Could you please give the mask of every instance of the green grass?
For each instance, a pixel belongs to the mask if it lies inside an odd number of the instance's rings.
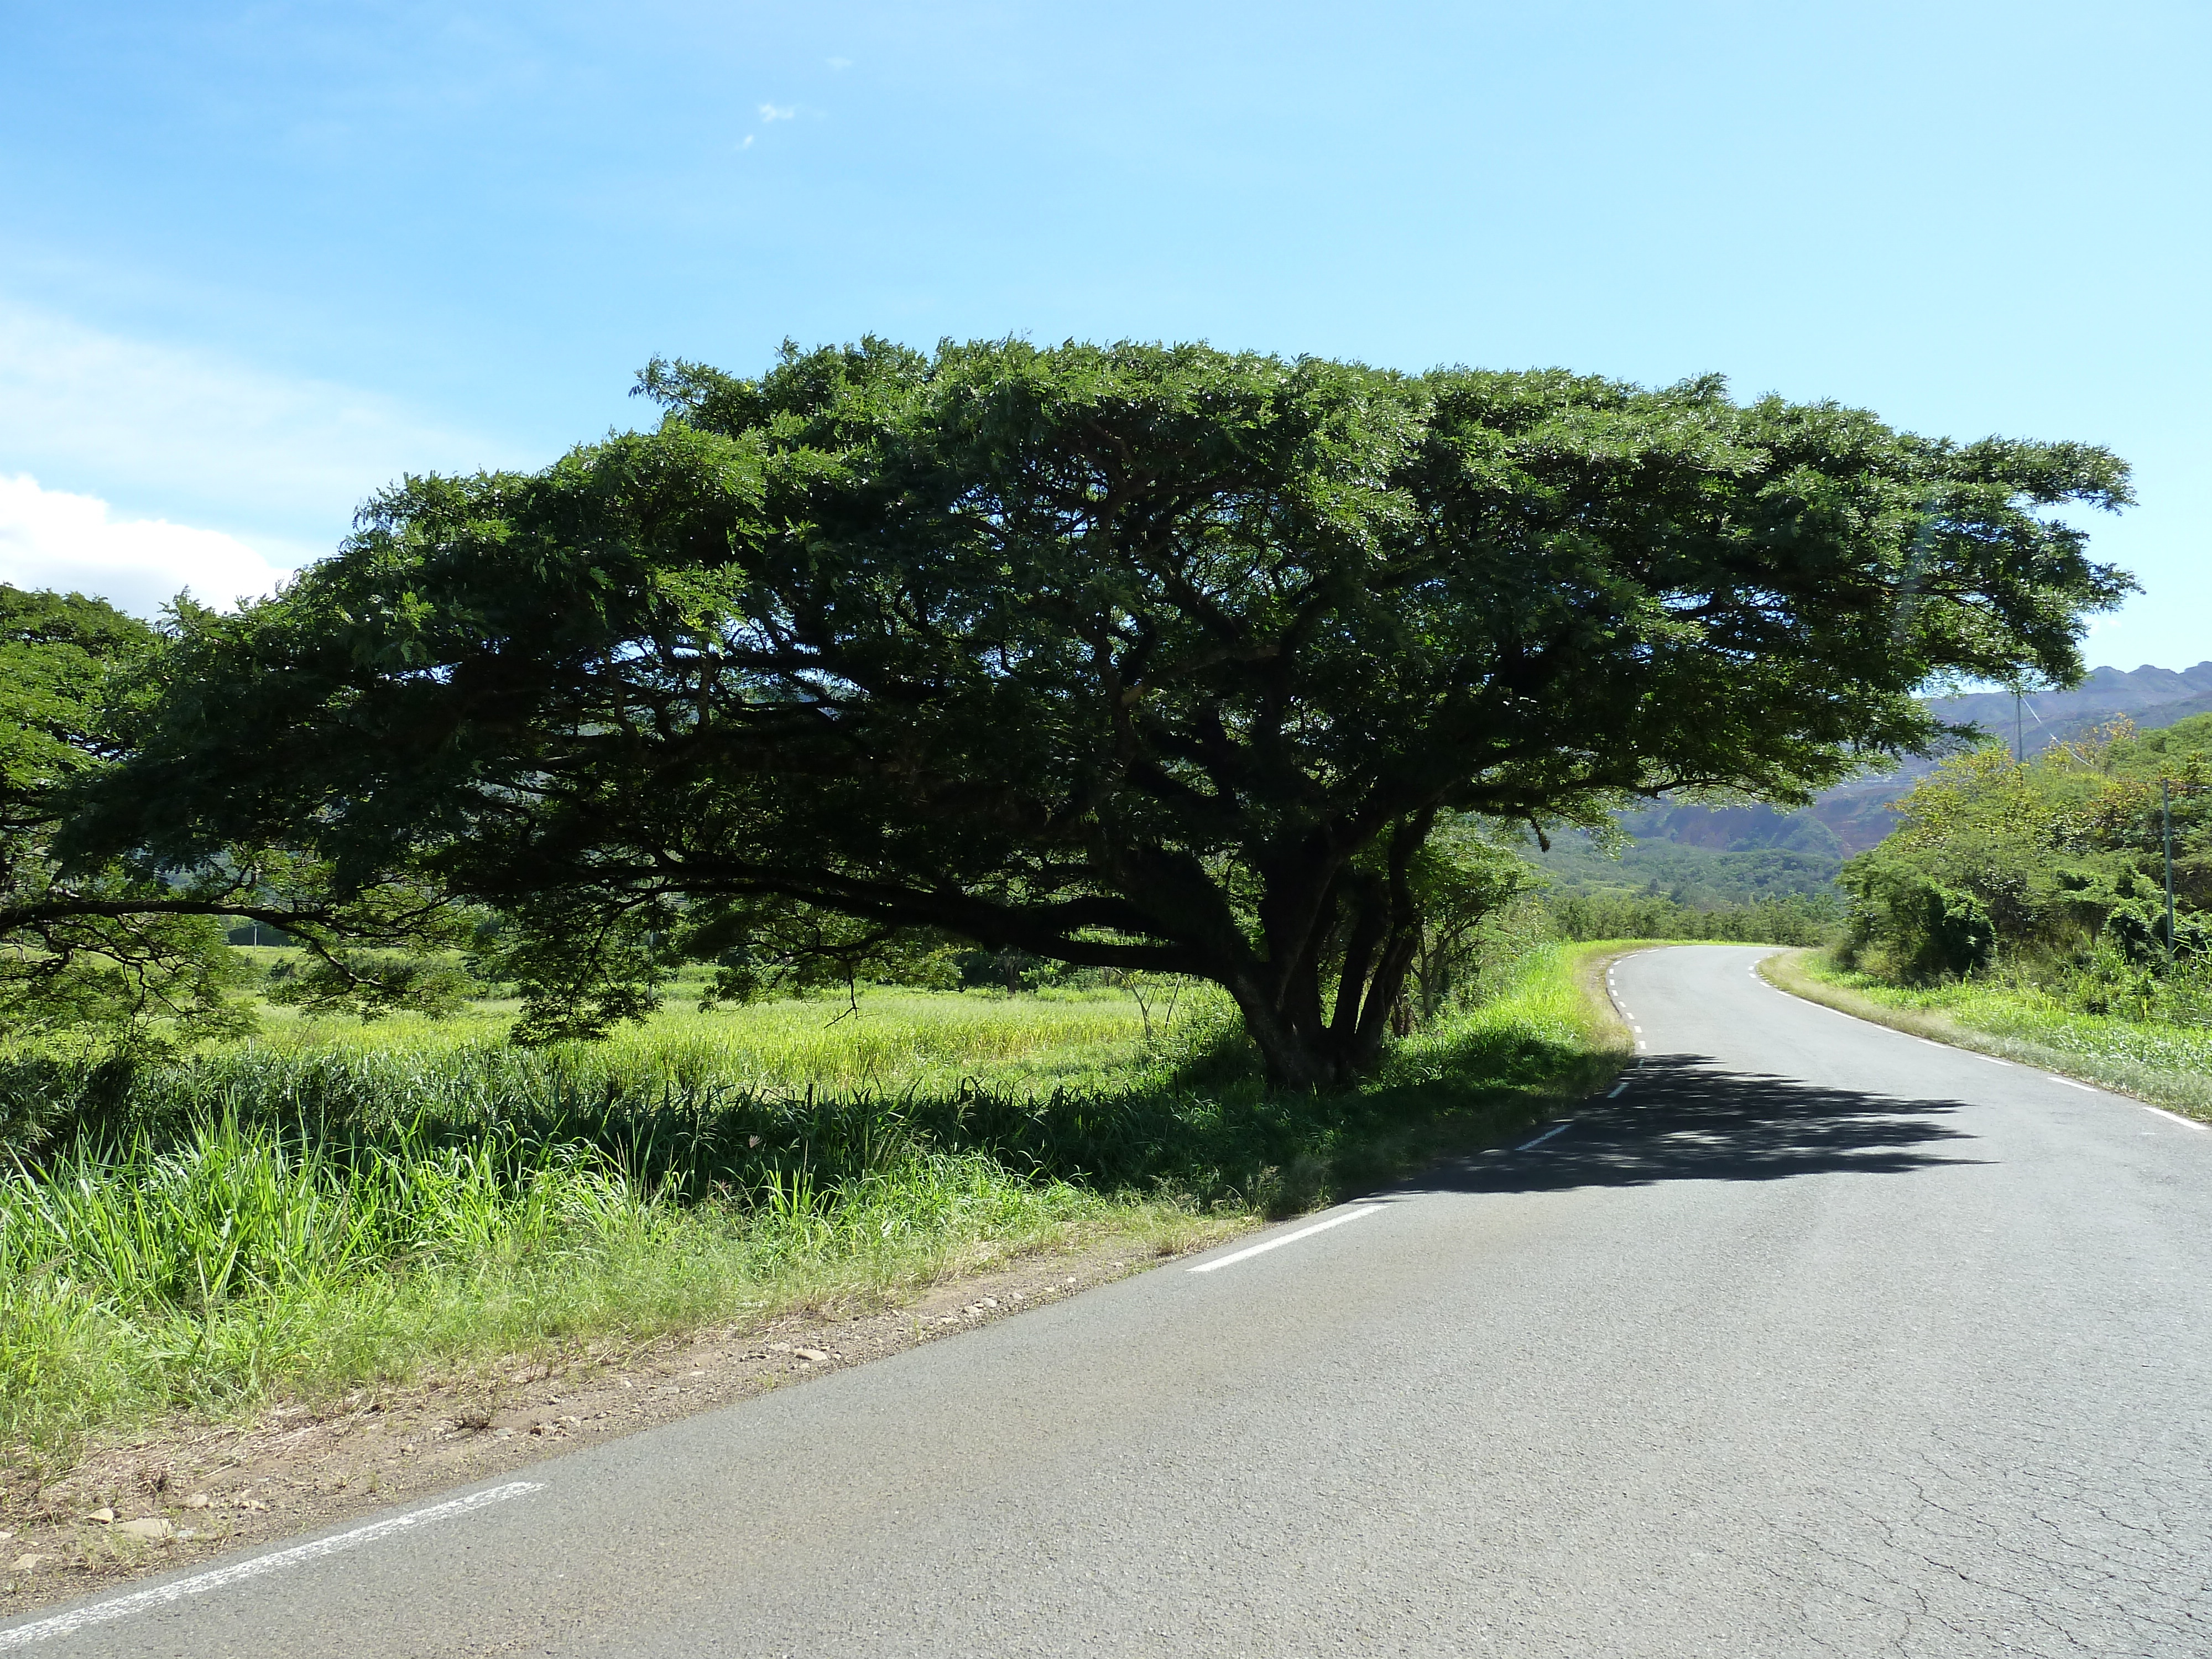
[[[1617,1068],[1620,1045],[1583,983],[1600,946],[1544,946],[1492,998],[1404,1042],[1369,1086],[1327,1097],[1267,1095],[1218,996],[1186,996],[1173,1025],[1148,1041],[1127,998],[872,994],[842,1020],[836,1003],[789,1003],[710,1014],[674,1012],[605,1043],[522,1051],[502,1044],[493,1020],[273,1025],[266,1038],[154,1065],[32,1052],[0,1056],[0,1098],[15,1147],[0,1170],[0,1447],[9,1462],[51,1469],[84,1445],[174,1414],[218,1416],[584,1341],[622,1341],[813,1304],[876,1304],[976,1264],[1092,1236],[1169,1250],[1390,1178],[1448,1149],[1515,1129]]]
[[[2110,1087],[2212,1121],[2212,1029],[2081,1012],[2034,985],[1975,979],[1919,988],[1900,987],[1869,974],[1843,969],[1825,952],[1810,952],[1780,965],[1777,977],[1789,988],[1930,1036]]]
[[[800,1176],[767,1185],[745,1205],[657,1202],[592,1150],[488,1137],[475,1146],[441,1146],[397,1134],[378,1146],[333,1154],[267,1129],[223,1122],[172,1152],[76,1151],[11,1183],[0,1234],[0,1408],[15,1461],[52,1466],[89,1436],[129,1428],[167,1412],[221,1416],[284,1394],[310,1395],[583,1339],[636,1340],[696,1323],[764,1314],[814,1299],[888,1294],[969,1259],[1060,1242],[1090,1226],[1171,1237],[1187,1218],[1166,1206],[1115,1202],[1066,1183],[1020,1182],[983,1157],[917,1153],[822,1188]]]
[[[1112,1070],[1136,1058],[1143,1031],[1139,1010],[1127,994],[1109,990],[950,994],[870,989],[853,1006],[842,997],[783,1000],[698,1012],[678,988],[664,1009],[641,1025],[624,1027],[592,1049],[608,1071],[692,1069],[755,1089],[941,1087],[970,1075],[1056,1079],[1087,1070]],[[286,1053],[331,1050],[441,1057],[467,1048],[502,1048],[513,1007],[493,1002],[446,1022],[402,1015],[366,1024],[350,1019],[302,1018],[284,1008],[266,1011],[262,1047]],[[1215,988],[1200,987],[1178,999],[1175,1023],[1218,1022],[1227,1012],[1226,997]]]

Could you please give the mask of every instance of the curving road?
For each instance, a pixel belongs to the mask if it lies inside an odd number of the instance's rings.
[[[1421,1182],[1216,1253],[884,1361],[551,1462],[430,1515],[159,1601],[100,1601],[0,1634],[0,1646],[44,1654],[1076,1655],[2118,1656],[2204,1659],[2212,1636],[2212,1134],[2130,1102],[1868,1025],[1784,996],[1751,971],[1761,949],[1688,947],[1627,958],[1616,985],[1649,1053],[1619,1097],[1592,1103],[1541,1142],[1437,1170]]]

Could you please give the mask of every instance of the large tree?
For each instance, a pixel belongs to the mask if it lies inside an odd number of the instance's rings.
[[[873,341],[784,358],[757,380],[656,362],[639,387],[666,409],[659,428],[580,448],[539,474],[410,478],[370,503],[340,554],[238,616],[187,617],[121,769],[102,780],[78,830],[88,855],[127,847],[187,868],[227,843],[282,842],[361,884],[405,870],[514,916],[542,1026],[635,1006],[623,983],[653,950],[729,954],[802,922],[830,950],[923,928],[1079,964],[1196,974],[1228,988],[1278,1084],[1328,1085],[1375,1062],[1421,939],[1415,860],[1443,813],[1536,825],[1595,820],[1626,794],[1721,787],[1790,803],[1868,762],[1920,750],[1941,735],[1912,693],[1936,677],[2076,678],[2081,619],[2130,587],[2051,508],[2128,500],[2124,465],[2080,444],[1924,440],[1833,404],[1733,403],[1717,379],[1655,390],[1559,372],[1396,374],[1342,362],[1144,346],[946,345],[932,357]]]

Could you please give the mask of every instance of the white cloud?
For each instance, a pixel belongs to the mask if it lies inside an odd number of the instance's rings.
[[[0,474],[30,472],[62,489],[84,490],[130,515],[219,525],[295,560],[331,550],[362,501],[403,473],[523,464],[507,447],[430,423],[392,399],[336,382],[278,375],[215,354],[116,336],[0,296]]]
[[[759,107],[759,116],[764,125],[779,120],[788,120],[795,118],[795,106],[779,106],[768,103],[763,103]]]
[[[852,66],[853,59],[839,57],[833,57],[825,60],[828,67],[834,70],[841,71]]]
[[[76,591],[106,599],[126,611],[150,618],[183,589],[203,603],[229,609],[240,599],[272,593],[285,573],[255,550],[229,534],[155,520],[113,519],[107,503],[94,496],[43,489],[31,476],[0,477],[0,580],[18,587]]]
[[[751,148],[755,141],[755,135],[747,134],[738,147],[740,150]]]

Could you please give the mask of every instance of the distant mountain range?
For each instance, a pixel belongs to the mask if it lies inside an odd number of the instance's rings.
[[[1785,813],[1767,806],[1707,807],[1666,802],[1623,815],[1620,826],[1637,840],[1618,862],[1595,852],[1580,835],[1564,837],[1550,854],[1535,855],[1561,889],[1623,888],[1671,893],[1688,902],[1707,904],[1769,896],[1784,890],[1813,893],[1826,890],[1841,859],[1881,842],[1897,822],[1888,807],[1933,769],[1934,762],[1917,760],[1886,775],[1852,781],[1823,793],[1808,808]],[[2028,694],[2016,702],[2010,692],[1988,692],[1933,700],[1929,708],[1948,722],[1974,725],[2031,754],[2124,718],[2147,730],[2212,711],[2212,660],[2179,672],[2146,665],[2131,672],[2100,667],[2070,691]]]
[[[1933,700],[1929,706],[1942,720],[1978,726],[2031,755],[2124,718],[2145,730],[2165,726],[2191,715],[2212,712],[2212,660],[2178,672],[2145,665],[2132,672],[2099,667],[2071,691],[2027,694],[2016,702],[2011,693],[1997,691]],[[1934,768],[1932,763],[1921,760],[1883,776],[1852,781],[1822,794],[1805,813],[1832,830],[1844,854],[1862,851],[1882,841],[1896,821],[1887,807]]]

